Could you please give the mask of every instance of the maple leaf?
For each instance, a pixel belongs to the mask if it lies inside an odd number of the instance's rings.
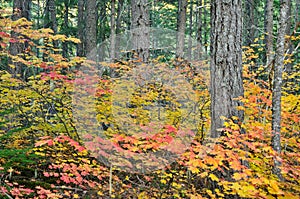
[[[50,176],[48,172],[44,172],[43,174],[45,177],[49,177]]]
[[[19,41],[17,40],[13,38],[12,38],[8,41],[11,43],[17,43]]]
[[[212,179],[214,181],[218,181],[219,179],[217,176],[211,173],[211,175],[210,173],[208,177]]]
[[[239,173],[234,173],[233,178],[234,179],[237,181],[242,179],[243,178],[241,174]]]

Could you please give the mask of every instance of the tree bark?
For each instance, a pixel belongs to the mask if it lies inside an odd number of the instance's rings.
[[[276,51],[275,56],[274,79],[272,94],[272,146],[275,151],[279,153],[281,152],[281,138],[280,134],[281,130],[281,101],[282,91],[281,93],[282,81],[283,65],[285,50],[285,36],[287,25],[289,0],[281,0],[280,15],[278,32],[277,37]],[[281,180],[282,178],[280,168],[281,162],[275,158],[274,161],[274,167],[273,171]]]
[[[202,8],[203,10],[202,4],[202,0],[198,0],[197,3],[197,15],[196,19],[197,29],[197,34],[196,32],[197,38],[197,48],[196,53],[198,54],[195,54],[195,58],[198,59],[201,57],[202,51]]]
[[[177,37],[176,52],[176,56],[180,58],[182,58],[184,55],[184,44],[186,25],[186,16],[187,4],[188,6],[187,0],[178,0],[178,11],[177,28]]]
[[[121,19],[122,13],[124,9],[124,0],[118,0],[117,16],[116,23],[116,34],[119,34],[121,31]]]
[[[116,49],[116,33],[115,16],[115,0],[111,0],[111,25],[110,30],[111,32],[110,41],[111,39],[110,44],[110,56],[111,60],[114,60],[115,59]]]
[[[293,21],[292,12],[292,6],[291,1],[288,1],[288,11],[287,15],[289,19],[287,19],[286,35],[291,35],[292,19]],[[293,51],[294,47],[292,42],[288,42],[287,53],[287,54],[291,54]],[[293,63],[289,63],[285,65],[285,70],[288,74],[289,73],[291,72],[293,67]],[[285,57],[288,59],[289,59],[289,57]]]
[[[14,0],[13,3],[13,11],[12,20],[14,20],[14,21],[24,17],[25,18],[28,20],[30,20],[30,10],[31,0]],[[10,54],[15,56],[23,52],[25,48],[26,44],[19,42],[11,42],[9,48]],[[10,67],[9,69],[11,73],[14,77],[21,76],[23,64],[21,63],[13,63],[12,60],[9,60],[10,64],[14,65],[14,67]],[[11,33],[11,37],[16,39],[17,40],[18,40],[19,34],[15,33],[17,32],[12,31]]]
[[[48,14],[50,14],[49,19],[45,21],[47,22],[46,26],[50,25],[50,28],[53,30],[54,34],[57,34],[58,28],[56,14],[56,9],[55,0],[48,0],[47,8],[46,9]],[[57,48],[58,47],[58,43],[57,41],[53,41],[54,48]]]
[[[31,0],[14,0],[13,5],[13,9],[14,11],[12,16],[12,20],[16,20],[21,18],[23,17],[27,19],[28,20],[30,20],[30,10]]]
[[[121,19],[122,13],[124,10],[124,0],[118,0],[117,16],[116,23],[116,35],[118,35],[121,31],[121,27],[122,29],[121,25],[122,17]],[[119,40],[120,40],[118,36],[116,39],[116,52],[120,52],[119,51]],[[116,53],[115,56],[118,60],[119,56],[119,53],[117,53]]]
[[[149,15],[148,4],[148,0],[132,0],[131,3],[131,30],[132,28],[133,50],[134,50],[141,61],[146,62],[148,62],[149,58],[149,49],[150,45],[149,34]]]
[[[213,0],[211,3],[211,61],[210,65],[211,69],[211,84],[210,88],[211,98],[211,137],[215,138],[220,136],[221,132],[217,129],[223,128],[224,120],[220,117],[230,118],[234,116],[239,118],[236,122],[243,122],[243,111],[237,109],[237,106],[242,106],[242,103],[236,99],[244,94],[242,75],[242,4],[242,0]]]
[[[202,1],[204,2],[204,18],[203,23],[204,21],[203,25],[204,35],[204,43],[205,53],[208,54],[208,45],[209,29],[209,25],[208,20],[209,22],[208,16],[209,18],[209,13],[207,9],[209,9],[205,6],[207,5],[207,0]]]
[[[188,51],[188,59],[191,60],[192,56],[192,41],[193,25],[193,4],[194,4],[193,0],[191,0],[190,3],[189,21],[189,36]]]
[[[56,9],[55,0],[47,0],[46,3],[45,13],[44,28],[51,28],[53,30],[54,34],[57,34],[58,26],[57,26]],[[56,48],[58,47],[58,43],[57,41],[53,41],[53,45],[55,49]],[[43,59],[45,60],[48,59],[44,56],[46,56],[44,53],[43,57],[44,55]]]
[[[105,0],[101,0],[103,1],[98,2],[96,10],[97,10],[97,19],[96,23],[99,24],[99,28],[96,30],[98,30],[97,37],[97,41],[102,42],[104,42],[107,36],[106,29],[109,24],[109,20],[107,14],[106,15],[106,10],[110,8],[107,7],[107,1]],[[101,61],[106,57],[105,51],[102,47],[97,50]],[[98,11],[99,9],[99,13]]]
[[[69,4],[68,6],[69,1],[68,0],[66,1],[66,0],[64,1],[65,9],[64,18],[64,22],[63,27],[64,25],[64,30],[67,31],[69,27],[68,25],[69,15]],[[65,59],[66,58],[68,57],[68,44],[67,42],[63,42],[62,47],[62,51],[63,49],[62,54]],[[70,36],[66,33],[65,34],[66,36]]]
[[[268,66],[273,59],[274,59],[273,44],[273,38],[274,40],[273,33],[273,8],[274,0],[266,0],[266,4],[265,11],[266,9],[265,24],[265,28],[266,36],[265,40],[266,46],[266,65]]]
[[[250,46],[251,43],[253,43],[255,37],[254,18],[255,20],[254,11],[254,7],[255,3],[254,0],[246,0],[245,3],[245,15],[246,13],[245,20],[245,44],[246,46]]]
[[[56,9],[55,0],[49,0],[49,3],[48,8],[50,12],[50,18],[52,25],[52,29],[54,32],[54,34],[56,34],[58,30],[57,22],[56,13]]]
[[[96,1],[94,0],[87,0],[86,3],[86,14],[87,12],[86,21],[86,32],[85,47],[86,53],[87,55],[92,52],[91,51],[95,49],[97,44],[97,22],[96,5]],[[96,57],[89,57],[90,59],[94,59]]]
[[[78,30],[77,35],[81,42],[82,43],[77,44],[77,56],[84,56],[84,25],[84,0],[78,0]]]

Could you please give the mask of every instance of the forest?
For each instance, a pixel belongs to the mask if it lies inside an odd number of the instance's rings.
[[[49,199],[72,198],[91,199],[95,198],[170,199],[180,198],[201,199],[249,199],[300,199],[300,0],[44,0],[0,0],[0,199]]]

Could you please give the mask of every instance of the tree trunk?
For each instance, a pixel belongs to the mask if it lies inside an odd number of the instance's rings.
[[[30,19],[30,10],[31,0],[14,0],[13,5],[13,11],[12,20],[14,20],[14,21],[24,17],[25,18],[28,20]],[[15,56],[21,53],[24,51],[26,44],[19,42],[11,42],[9,48],[10,54]],[[10,67],[9,69],[11,73],[14,77],[21,76],[22,72],[22,63],[13,63],[12,60],[9,60],[10,64],[14,65],[14,67]],[[11,33],[11,37],[16,39],[17,40],[18,40],[19,34],[15,33],[17,32],[12,31]]]
[[[97,22],[96,5],[96,1],[94,0],[87,0],[86,3],[86,14],[87,12],[86,21],[86,38],[85,42],[86,52],[87,56],[94,48],[95,50],[97,43]],[[96,57],[89,57],[90,59],[94,59]]]
[[[288,1],[288,11],[287,16],[290,16],[288,20],[287,21],[286,33],[284,34],[288,35],[291,35],[292,19],[293,21],[292,12],[292,6],[291,1]],[[285,71],[289,73],[292,72],[293,64],[294,63],[287,63],[285,67]],[[294,47],[292,42],[288,42],[287,53],[287,54],[291,54],[293,51]],[[288,56],[285,58],[290,59]]]
[[[274,76],[274,80],[272,94],[272,146],[275,151],[279,153],[281,152],[281,143],[280,139],[281,125],[281,99],[282,91],[281,93],[282,81],[283,65],[285,50],[285,36],[287,24],[288,15],[288,5],[290,0],[281,0],[280,15],[278,32],[277,36],[277,40],[275,57]],[[281,162],[274,158],[274,167],[273,171],[281,180],[282,178],[280,168]]]
[[[57,34],[58,27],[57,26],[56,9],[55,0],[47,0],[46,3],[45,13],[44,28],[51,28],[53,30],[54,34]],[[56,48],[58,47],[58,43],[59,42],[55,41],[53,43],[54,48]],[[43,59],[46,60],[45,54],[42,56],[44,56]]]
[[[119,34],[121,31],[121,19],[122,13],[124,9],[124,0],[119,0],[118,3],[117,13],[116,26],[116,34]]]
[[[70,1],[64,1],[65,8],[64,19],[64,24],[63,24],[65,32],[67,32],[67,31],[69,27],[68,28],[69,12],[69,7],[68,2]],[[62,47],[62,51],[63,49],[62,54],[65,59],[66,58],[68,57],[68,44],[67,42],[63,42]],[[70,36],[66,33],[65,34],[66,36]]]
[[[31,0],[14,0],[13,4],[13,8],[14,12],[12,16],[12,20],[16,20],[19,19],[23,17],[27,19],[28,20],[30,20],[30,10]]]
[[[202,0],[198,0],[197,3],[197,15],[196,19],[197,29],[197,34],[196,32],[197,38],[197,48],[195,58],[198,59],[201,57],[202,51],[202,8],[203,10],[202,4]]]
[[[176,56],[182,58],[184,55],[184,44],[186,24],[186,16],[187,4],[188,6],[187,0],[178,0],[178,11],[177,28],[177,37],[176,52]]]
[[[204,22],[203,26],[204,28],[203,27],[204,33],[204,42],[205,54],[208,54],[208,36],[209,38],[208,33],[209,35],[208,31],[209,29],[208,20],[209,14],[207,10],[208,8],[206,7],[207,1],[207,0],[202,1],[204,2],[204,19],[203,23]]]
[[[54,34],[57,34],[58,28],[56,14],[56,9],[55,0],[49,0],[48,2],[48,6],[47,8],[50,14],[50,18],[51,28],[53,30]],[[58,48],[58,42],[56,41],[53,42],[54,48]]]
[[[121,18],[123,10],[124,10],[124,0],[119,0],[118,3],[117,13],[116,26],[116,34],[118,35],[121,31],[121,24],[122,18]],[[117,37],[116,40],[116,52],[120,52],[119,51],[119,37]],[[115,56],[118,60],[119,56],[119,53],[117,53],[116,53]]]
[[[254,11],[254,4],[255,4],[254,0],[246,0],[245,3],[245,15],[246,13],[245,20],[245,44],[246,46],[250,46],[251,43],[253,43],[255,37],[254,18],[255,20]]]
[[[99,24],[98,32],[97,37],[97,41],[102,42],[104,42],[107,36],[106,29],[109,24],[108,19],[108,15],[107,17],[106,10],[110,9],[107,6],[107,1],[105,0],[98,2],[96,10],[99,10],[99,12],[97,12],[97,22],[95,23]],[[106,56],[105,51],[103,48],[99,48],[98,50],[98,54],[100,58],[101,62]]]
[[[191,60],[192,56],[192,41],[193,25],[193,4],[194,4],[193,0],[191,0],[190,3],[189,21],[189,36],[188,51],[188,59]]]
[[[133,50],[134,50],[141,61],[146,62],[148,62],[149,58],[149,48],[150,44],[149,35],[149,15],[148,4],[148,0],[132,0],[131,3],[131,30],[132,28]]]
[[[211,61],[210,65],[211,69],[211,113],[211,137],[215,138],[221,135],[219,129],[223,127],[225,121],[220,117],[230,118],[234,116],[239,118],[238,121],[234,118],[235,122],[242,122],[243,120],[243,111],[237,110],[237,106],[241,106],[243,104],[236,99],[244,94],[242,75],[242,4],[242,0],[213,0],[211,3]]]
[[[54,32],[56,34],[58,30],[57,23],[56,13],[56,9],[55,0],[49,0],[49,4],[48,8],[50,12],[50,19],[52,23],[52,29]]]
[[[110,40],[111,40],[110,47],[110,57],[113,61],[115,59],[116,41],[116,34],[115,17],[115,0],[111,0],[111,25],[110,29],[111,33]]]
[[[268,66],[274,58],[273,45],[273,8],[274,0],[266,0],[266,6],[265,8],[266,12],[265,21],[266,43],[266,65]]]
[[[77,35],[79,40],[80,38],[81,43],[77,44],[77,56],[84,56],[84,0],[78,0],[78,30]]]

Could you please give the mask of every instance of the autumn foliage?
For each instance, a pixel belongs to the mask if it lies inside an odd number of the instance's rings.
[[[85,64],[89,66],[94,64],[80,57],[64,58],[58,53],[63,42],[81,42],[75,38],[69,38],[63,35],[54,35],[50,29],[33,30],[31,23],[22,18],[16,21],[4,17],[0,19],[0,57],[1,61],[0,82],[0,194],[1,198],[194,198],[300,198],[300,144],[299,85],[295,84],[300,72],[287,73],[285,77],[284,94],[282,98],[282,152],[278,155],[271,147],[271,78],[265,66],[256,66],[260,51],[259,40],[252,46],[244,47],[244,76],[245,96],[241,99],[245,106],[237,108],[245,110],[245,121],[242,125],[234,123],[235,118],[228,118],[221,137],[216,140],[208,138],[209,128],[209,94],[202,75],[197,73],[185,62],[174,67],[189,80],[198,98],[197,131],[188,147],[175,161],[158,170],[142,173],[129,172],[106,164],[112,150],[118,149],[129,154],[145,153],[160,150],[175,140],[178,132],[178,119],[181,115],[177,102],[171,97],[172,93],[153,83],[136,92],[147,93],[131,100],[132,109],[130,113],[138,124],[147,124],[147,111],[139,108],[147,103],[151,104],[158,95],[163,95],[169,123],[162,126],[161,131],[151,132],[146,136],[137,137],[132,134],[122,132],[111,114],[111,100],[113,79],[108,75],[99,80],[95,98],[97,98],[97,117],[99,124],[107,126],[105,133],[106,139],[83,133],[81,128],[76,128],[72,108],[74,92],[73,86],[80,83],[78,67]],[[110,64],[106,66],[118,75],[128,72],[138,65],[138,60]],[[272,172],[274,158],[280,159],[282,163],[281,170],[285,181],[280,181]],[[98,140],[101,158],[93,156],[95,148],[83,144],[82,134],[85,140]],[[27,47],[18,55],[11,55],[8,48],[13,43],[23,43]],[[13,74],[16,63],[22,66],[21,74]],[[299,69],[299,64],[290,56],[289,61]],[[60,44],[57,50],[53,45],[54,40]],[[164,66],[176,65],[171,60]],[[167,152],[176,153],[176,146]],[[16,38],[12,36],[11,31],[18,33]],[[299,41],[299,36],[294,38],[293,42]]]

